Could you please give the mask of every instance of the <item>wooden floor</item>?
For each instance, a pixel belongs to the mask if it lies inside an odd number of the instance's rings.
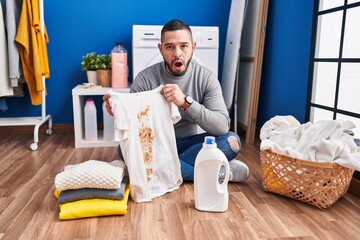
[[[62,172],[66,165],[78,163],[91,159],[110,161],[117,159],[117,148],[96,148],[74,149],[74,136],[70,134],[54,134],[50,136],[41,134],[38,151],[30,151],[29,146],[33,140],[33,135],[0,135],[0,239],[52,239],[180,239],[287,239],[291,238],[300,239],[360,239],[360,200],[348,193],[327,210],[321,210],[317,208],[291,199],[266,192],[262,189],[258,147],[254,145],[244,145],[241,154],[237,157],[249,165],[251,172],[251,176],[244,184],[229,183],[229,210],[224,213],[211,213],[197,211],[194,207],[194,198],[193,187],[192,183],[184,183],[180,189],[155,199],[151,202],[138,204],[129,199],[127,215],[121,216],[114,216],[62,221],[58,219],[59,210],[56,199],[53,195],[54,187],[54,179],[57,173]]]

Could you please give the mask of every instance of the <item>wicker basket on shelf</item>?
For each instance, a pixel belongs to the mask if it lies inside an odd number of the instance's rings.
[[[322,209],[328,208],[347,192],[354,172],[354,170],[339,165],[335,163],[323,163],[296,159],[272,152],[271,150],[260,151],[260,153],[262,176],[262,185],[265,190],[298,200],[315,206]]]

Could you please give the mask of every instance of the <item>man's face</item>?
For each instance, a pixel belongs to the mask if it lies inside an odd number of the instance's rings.
[[[181,76],[185,74],[194,51],[196,47],[196,43],[193,43],[190,33],[186,30],[177,30],[175,31],[169,31],[164,33],[163,42],[158,44],[158,47],[164,59],[166,66],[166,70],[171,74],[175,76]]]

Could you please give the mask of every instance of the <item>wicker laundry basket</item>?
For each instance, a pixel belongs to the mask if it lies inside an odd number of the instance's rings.
[[[322,209],[328,208],[347,192],[354,172],[354,170],[339,165],[335,163],[322,163],[291,158],[268,150],[264,151],[260,151],[261,166],[262,172],[262,185],[265,190],[298,200],[315,206]]]

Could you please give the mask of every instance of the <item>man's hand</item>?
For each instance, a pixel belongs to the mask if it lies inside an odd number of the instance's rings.
[[[165,84],[162,90],[161,91],[161,95],[162,93],[168,102],[172,102],[178,106],[182,106],[185,102],[185,95],[178,86],[177,84]]]
[[[110,94],[106,94],[103,96],[103,100],[105,103],[105,107],[108,113],[112,116],[113,116],[113,111],[112,113],[110,102],[109,104],[109,99],[111,96]]]

